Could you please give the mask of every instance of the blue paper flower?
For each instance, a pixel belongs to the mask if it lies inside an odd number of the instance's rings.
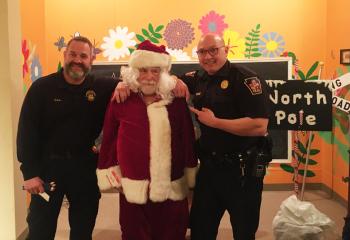
[[[31,78],[32,82],[33,82],[39,78],[42,77],[42,67],[40,63],[39,57],[38,56],[34,56],[34,57],[31,64]]]
[[[259,49],[263,56],[266,57],[279,57],[282,52],[283,52],[285,44],[285,42],[282,36],[275,32],[267,32],[269,33],[265,33],[259,41]]]

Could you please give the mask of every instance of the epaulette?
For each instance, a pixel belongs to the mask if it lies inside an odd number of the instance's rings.
[[[192,77],[194,77],[196,72],[197,71],[193,71],[185,73],[185,76]]]

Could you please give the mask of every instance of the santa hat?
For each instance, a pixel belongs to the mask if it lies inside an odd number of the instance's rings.
[[[138,45],[137,50],[134,51],[131,55],[129,61],[129,66],[137,69],[141,68],[156,67],[165,68],[166,70],[170,70],[171,66],[171,57],[167,51],[166,53],[166,49],[164,45],[158,46],[154,44],[153,44],[148,40],[144,41]]]

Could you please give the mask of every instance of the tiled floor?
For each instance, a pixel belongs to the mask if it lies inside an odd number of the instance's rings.
[[[120,240],[120,229],[118,221],[118,194],[114,193],[104,193],[100,202],[100,208],[93,236],[93,240]],[[261,212],[261,219],[259,229],[256,236],[256,240],[274,240],[271,224],[274,217],[279,209],[281,203],[292,194],[292,192],[284,191],[264,191]],[[337,231],[340,237],[344,222],[343,218],[346,214],[346,208],[334,201],[322,191],[307,191],[305,194],[304,200],[313,203],[316,207],[318,209],[332,219],[336,223]],[[65,240],[69,239],[69,226],[67,220],[67,208],[63,206],[59,219],[59,223],[55,240]],[[221,222],[217,240],[225,240],[232,239],[231,229],[228,215],[226,213]]]

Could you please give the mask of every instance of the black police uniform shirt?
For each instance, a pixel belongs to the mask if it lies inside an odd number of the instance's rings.
[[[259,79],[256,73],[242,66],[231,63],[228,60],[221,69],[215,75],[209,75],[203,70],[188,73],[181,77],[187,85],[193,97],[192,101],[195,108],[200,110],[203,107],[210,109],[217,118],[228,119],[235,119],[247,117],[254,118],[269,118],[269,110],[268,89],[265,81]],[[199,122],[201,132],[199,141],[201,149],[209,152],[228,153],[244,151],[254,146],[258,142],[258,137],[239,136],[214,128],[209,127],[203,124]]]
[[[25,180],[38,176],[42,177],[49,171],[55,172],[63,170],[76,169],[80,167],[84,170],[83,168],[96,169],[97,157],[91,150],[95,140],[101,131],[106,108],[116,84],[116,80],[109,78],[103,78],[95,79],[92,75],[88,75],[82,84],[78,85],[71,85],[66,82],[63,75],[63,70],[41,78],[33,82],[25,97],[22,107],[19,122],[17,138],[17,154]]]

